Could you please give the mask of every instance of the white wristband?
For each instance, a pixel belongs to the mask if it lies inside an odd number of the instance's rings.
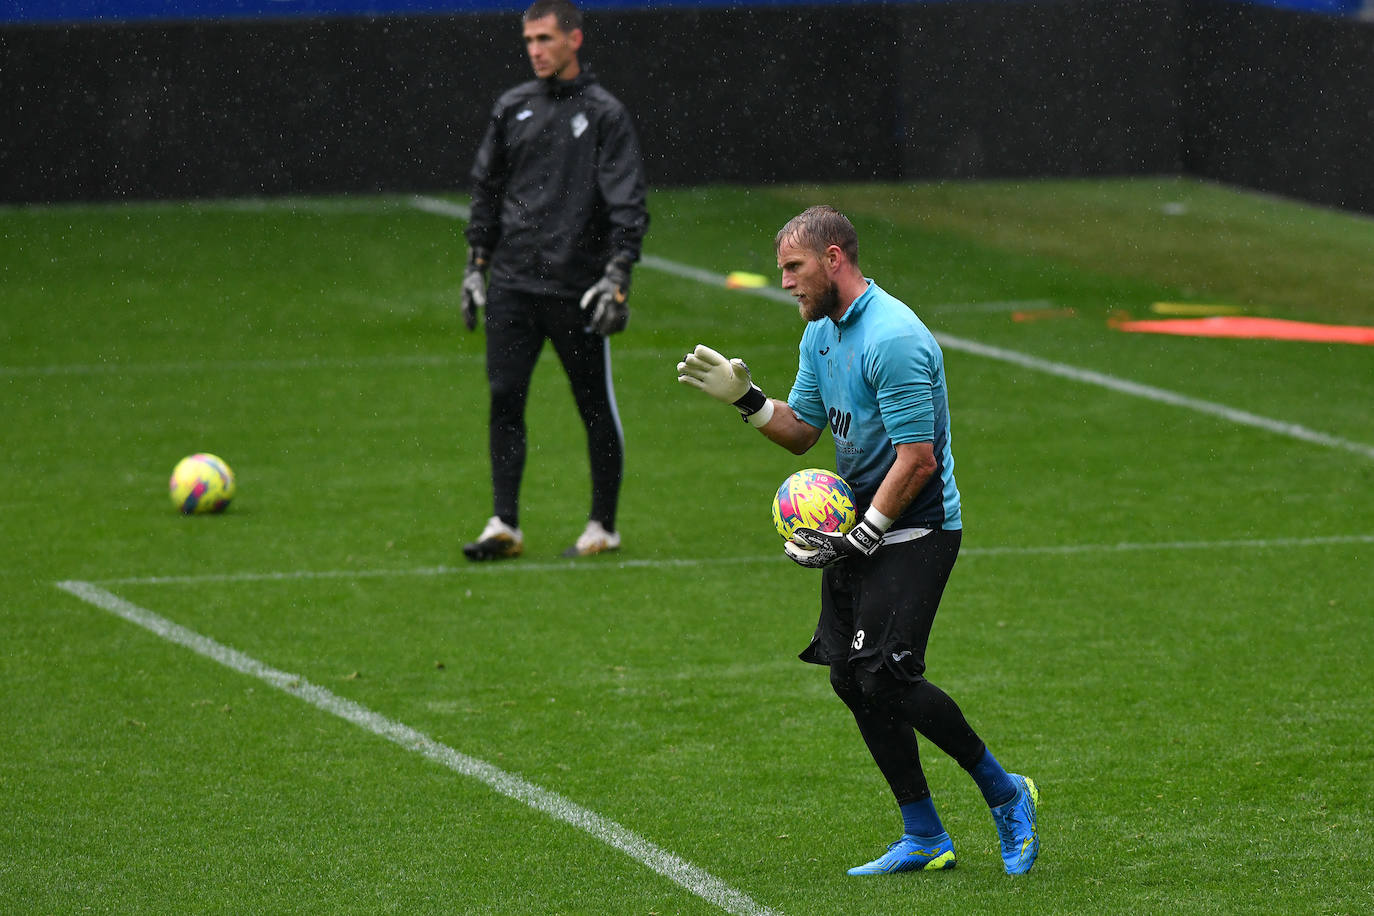
[[[890,528],[894,521],[894,519],[888,517],[878,510],[874,506],[870,505],[864,516],[864,521],[874,528],[880,533],[884,533]]]
[[[766,425],[771,419],[774,413],[775,408],[772,400],[768,399],[762,408],[745,418],[748,423],[756,428],[760,428]]]

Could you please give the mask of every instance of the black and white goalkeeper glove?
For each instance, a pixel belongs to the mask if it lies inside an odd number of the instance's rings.
[[[881,545],[884,534],[894,521],[870,506],[863,519],[846,533],[824,532],[810,528],[802,528],[793,533],[793,539],[785,543],[785,552],[795,563],[808,568],[822,568],[843,559],[871,556]]]
[[[461,301],[463,322],[470,332],[476,328],[478,308],[486,307],[486,277],[489,264],[490,253],[486,248],[474,247],[469,250],[467,263],[462,284]]]
[[[630,284],[631,257],[621,254],[613,258],[606,264],[603,277],[585,292],[580,303],[587,320],[587,329],[606,336],[623,331],[628,324],[629,312],[627,301]]]
[[[677,364],[678,382],[703,391],[712,397],[737,408],[746,422],[756,427],[762,427],[770,421],[774,410],[772,402],[752,380],[747,365],[739,358],[728,359],[713,349],[699,344]]]

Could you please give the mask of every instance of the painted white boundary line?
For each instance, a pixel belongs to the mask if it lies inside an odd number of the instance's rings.
[[[942,347],[1017,365],[1082,383],[1100,386],[1113,391],[1214,416],[1228,421],[1315,444],[1344,450],[1374,460],[1374,446],[1337,437],[1294,424],[1272,419],[1216,403],[1100,373],[937,332],[936,337]],[[714,286],[725,286],[726,279],[723,275],[651,256],[644,256],[641,262],[643,266]],[[433,198],[418,196],[411,201],[416,208],[446,217],[467,220],[471,214],[467,206]],[[792,297],[779,288],[740,289],[744,293],[793,304]]]
[[[252,677],[463,775],[480,781],[497,792],[589,834],[728,913],[755,916],[775,913],[698,867],[661,848],[615,822],[556,794],[480,760],[463,754],[402,723],[392,720],[288,672],[280,671],[84,581],[69,580],[57,583],[58,587],[88,603],[146,629],[165,640],[191,650],[226,667]]]
[[[413,208],[444,217],[466,221],[470,220],[470,208],[466,205],[432,197],[418,195],[411,198],[410,203]]]
[[[406,569],[310,570],[195,575],[128,577],[95,580],[90,584],[109,585],[169,585],[214,582],[261,582],[330,579],[360,579],[549,572],[593,572],[601,574],[618,569],[660,569],[762,564],[784,560],[780,552],[772,555],[711,558],[681,558],[626,560],[615,562],[556,561],[421,567]],[[1340,535],[1302,538],[1236,539],[1210,541],[1120,542],[1112,544],[976,547],[961,549],[960,557],[1001,556],[1067,555],[1128,552],[1294,548],[1354,544],[1374,544],[1374,534],[1366,535]]]
[[[1344,439],[1307,428],[1300,425],[1272,419],[1216,403],[1092,371],[949,335],[936,334],[942,347],[998,360],[1080,382],[1099,386],[1118,392],[1211,415],[1235,423],[1316,444],[1349,451],[1374,460],[1374,446]]]

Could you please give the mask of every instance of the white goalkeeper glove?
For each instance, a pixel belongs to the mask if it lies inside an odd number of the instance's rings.
[[[699,344],[677,364],[679,382],[702,391],[720,401],[736,407],[747,422],[756,427],[762,427],[770,421],[774,410],[772,402],[752,380],[748,366],[738,358],[728,359],[713,349]]]
[[[864,517],[847,533],[824,532],[811,528],[798,529],[784,547],[786,553],[795,563],[808,568],[822,568],[843,559],[871,556],[881,545],[884,533],[892,524],[892,520],[870,506]]]
[[[585,292],[580,303],[581,308],[586,316],[588,330],[606,336],[623,331],[628,324],[629,314],[627,300],[630,283],[631,257],[623,254],[611,259],[605,266],[603,277]]]
[[[474,247],[469,250],[468,259],[463,278],[461,297],[462,318],[467,329],[471,331],[475,329],[477,320],[477,310],[486,306],[486,275],[489,264],[489,250],[481,247]]]

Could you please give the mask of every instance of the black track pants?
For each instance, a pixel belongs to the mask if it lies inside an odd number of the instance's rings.
[[[534,295],[493,288],[489,291],[485,320],[487,374],[490,387],[489,447],[493,489],[493,513],[512,525],[519,525],[519,493],[527,452],[525,413],[532,374],[545,340],[550,341],[567,374],[581,419],[587,431],[593,499],[588,517],[614,530],[623,470],[624,441],[611,378],[609,343],[605,337],[586,331],[578,300]]]

